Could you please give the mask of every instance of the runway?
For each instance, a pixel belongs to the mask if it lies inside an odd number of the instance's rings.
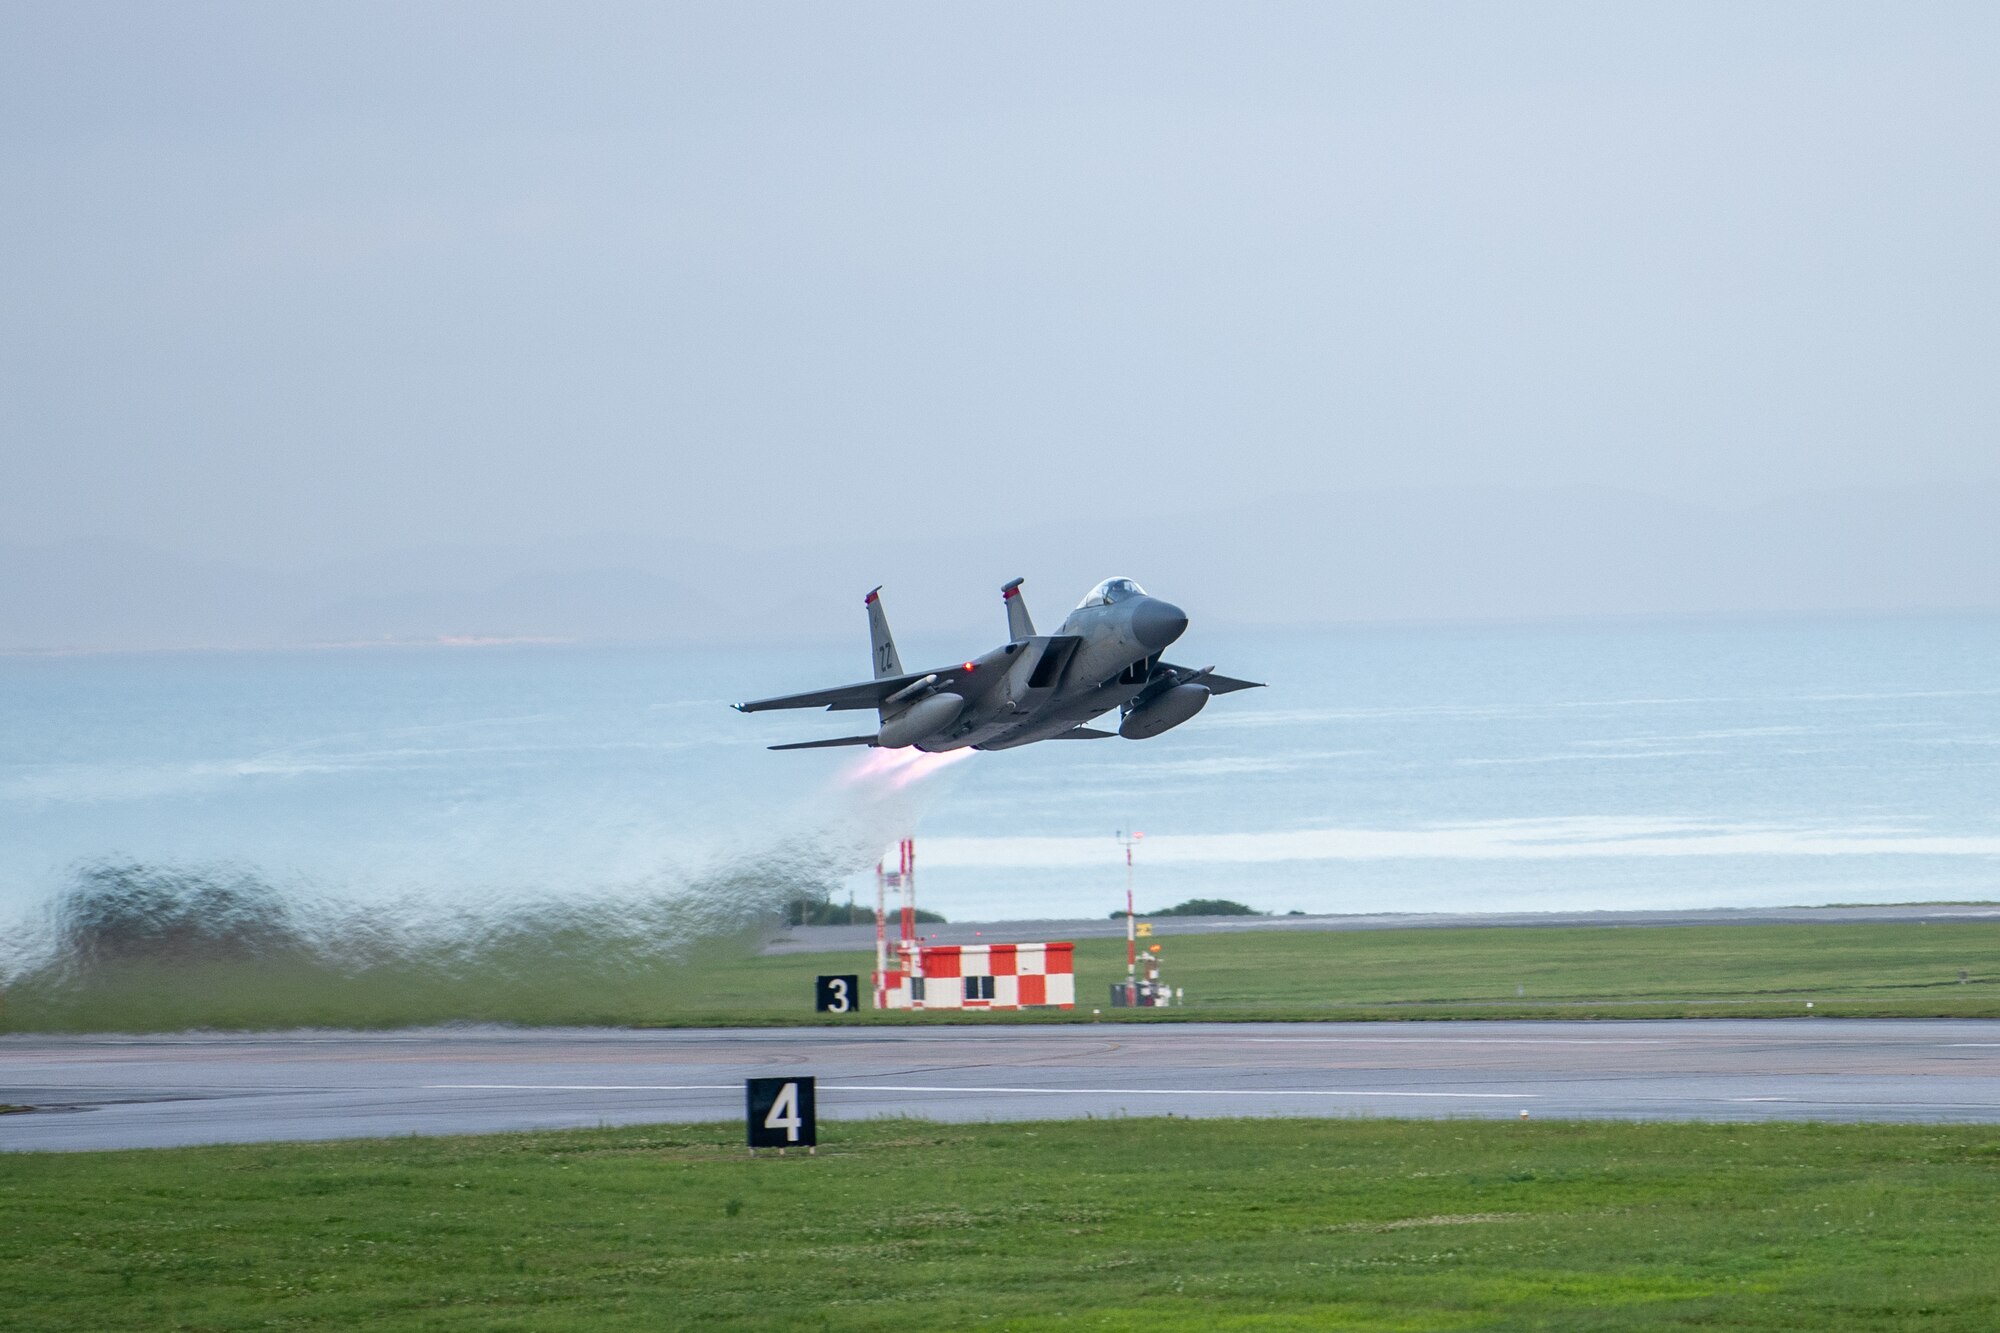
[[[1107,1025],[747,1030],[467,1029],[238,1035],[0,1037],[0,1103],[33,1106],[33,1112],[0,1115],[0,1150],[89,1150],[215,1143],[466,1133],[741,1117],[743,1078],[777,1074],[816,1075],[822,1119],[913,1115],[954,1122],[1128,1115],[1493,1117],[1669,1119],[2000,1122],[2000,1020],[1714,1020],[1710,1021]]]

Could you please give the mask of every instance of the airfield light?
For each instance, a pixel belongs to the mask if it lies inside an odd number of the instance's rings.
[[[876,870],[875,948],[874,990],[875,1008],[879,1011],[887,1007],[886,990],[887,953],[886,948],[886,896],[887,878],[882,860],[878,859]]]
[[[1127,874],[1127,909],[1126,916],[1128,951],[1128,987],[1136,987],[1136,925],[1133,886],[1133,846],[1145,836],[1141,831],[1120,832],[1116,835],[1124,849]],[[1136,988],[1127,993],[1136,995]]]
[[[876,957],[875,986],[877,1009],[886,1007],[887,967],[887,889],[898,889],[901,898],[900,927],[901,950],[914,937],[915,891],[914,858],[914,839],[904,838],[898,844],[898,871],[886,872],[884,861],[878,861],[876,870],[877,892],[876,915]]]

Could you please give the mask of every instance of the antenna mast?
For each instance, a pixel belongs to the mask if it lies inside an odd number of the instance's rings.
[[[1137,842],[1144,839],[1145,833],[1137,831],[1130,832],[1120,831],[1116,836],[1124,850],[1126,873],[1127,903],[1126,920],[1128,952],[1128,985],[1136,985],[1136,926],[1133,885],[1134,869],[1133,849]]]

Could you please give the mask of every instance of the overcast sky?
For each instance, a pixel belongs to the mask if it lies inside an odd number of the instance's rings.
[[[1310,488],[1585,483],[1731,505],[1811,486],[1941,485],[2000,476],[2000,8],[1990,4],[1126,5],[98,4],[56,0],[0,8],[0,537],[23,543],[118,535],[184,554],[294,564],[419,543],[644,531],[743,544],[831,539],[890,522],[916,538],[1001,531],[1012,514],[1195,509]]]

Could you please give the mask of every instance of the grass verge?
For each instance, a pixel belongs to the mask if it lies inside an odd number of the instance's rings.
[[[1382,930],[1362,932],[1265,932],[1160,938],[1165,977],[1185,992],[1185,1006],[1156,1012],[1106,1009],[1109,985],[1125,976],[1124,942],[1113,939],[1076,942],[1078,1008],[1069,1021],[1090,1021],[1092,1007],[1121,1021],[1235,1021],[1463,1018],[1848,1017],[2000,1017],[2000,923],[1944,923]],[[868,954],[832,953],[743,958],[711,972],[705,994],[715,1000],[685,1011],[667,1007],[641,1021],[655,1023],[1005,1021],[1011,1016],[872,1014],[817,1021],[807,1010],[816,973],[868,974]],[[1013,1016],[1026,1021],[1050,1022],[1050,1010]]]
[[[530,1330],[960,1328],[1209,1330],[1993,1329],[2000,1321],[2000,1136],[1990,1127],[1467,1122],[1132,1120],[961,1126],[890,1120],[828,1126],[819,1157],[746,1158],[736,1126],[645,1128],[462,1138],[8,1157],[0,1174],[0,1306],[9,1330],[341,1328]]]
[[[1185,1008],[1135,1012],[1105,1008],[1110,984],[1124,975],[1124,943],[1113,938],[1077,942],[1079,1009],[972,1017],[869,1013],[816,1017],[810,1008],[815,974],[857,974],[866,986],[870,954],[839,953],[756,956],[740,941],[721,941],[683,961],[600,957],[579,943],[543,951],[527,947],[487,974],[420,968],[341,974],[266,961],[119,964],[74,982],[18,984],[0,996],[0,1031],[157,1031],[189,1028],[390,1027],[449,1019],[554,1024],[713,1026],[812,1023],[1091,1021],[1091,1008],[1104,1008],[1103,1018],[1141,1021],[1784,1016],[1893,1017],[2000,1017],[2000,922],[1925,924],[1814,924],[1645,927],[1426,929],[1350,932],[1257,932],[1160,938],[1166,978],[1186,992]]]

